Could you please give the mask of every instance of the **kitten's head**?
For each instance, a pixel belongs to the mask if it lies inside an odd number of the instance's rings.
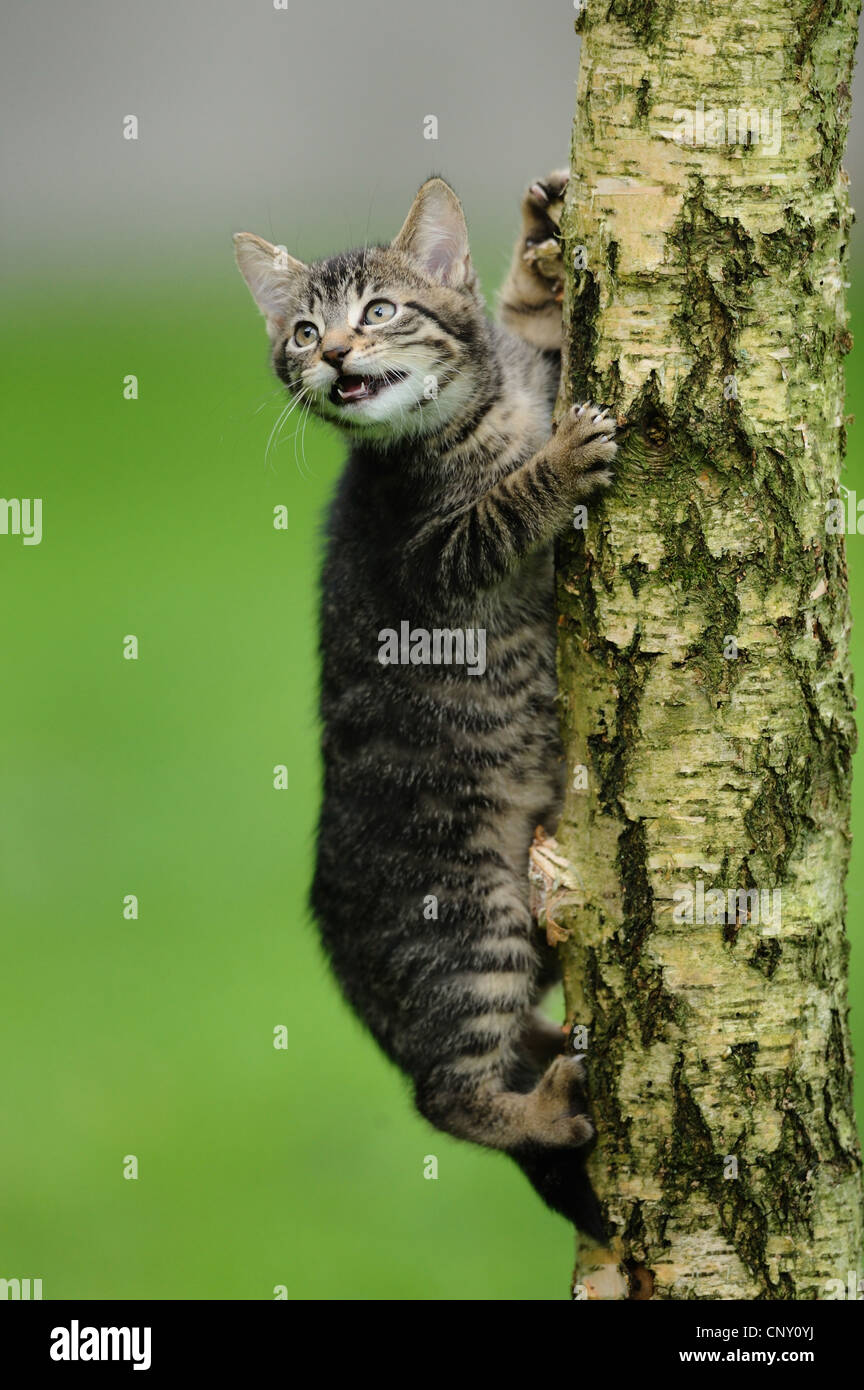
[[[487,323],[469,254],[467,230],[461,204],[452,189],[438,177],[423,184],[403,226],[392,243],[349,252],[307,266],[257,236],[242,232],[235,236],[237,262],[255,300],[265,317],[273,346],[273,367],[290,391],[319,416],[362,438],[380,441],[438,431],[473,399],[486,369]]]

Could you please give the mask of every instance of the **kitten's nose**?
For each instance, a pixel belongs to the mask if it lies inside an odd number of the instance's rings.
[[[350,350],[349,346],[342,344],[328,347],[322,351],[322,356],[324,360],[334,367],[339,368]]]

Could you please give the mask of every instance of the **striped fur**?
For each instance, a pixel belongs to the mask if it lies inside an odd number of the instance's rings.
[[[562,795],[562,758],[557,727],[552,542],[578,502],[609,483],[615,422],[590,406],[572,410],[550,434],[560,367],[560,311],[554,287],[525,266],[523,248],[544,231],[543,196],[561,190],[552,178],[525,196],[523,233],[500,302],[507,327],[489,321],[472,271],[461,205],[440,178],[425,183],[394,243],[340,255],[307,268],[247,233],[237,238],[240,266],[269,324],[275,370],[291,392],[349,435],[352,449],[330,512],[320,611],[324,785],[312,903],[328,955],[345,995],[380,1044],[413,1082],[418,1109],[438,1128],[515,1156],[546,1201],[598,1236],[597,1209],[580,1162],[593,1129],[584,1112],[581,1063],[563,1052],[564,1035],[536,1011],[557,967],[530,914],[526,873],[533,830],[556,822]],[[458,664],[380,664],[378,635],[407,621],[413,630],[485,630],[487,663],[481,676]]]

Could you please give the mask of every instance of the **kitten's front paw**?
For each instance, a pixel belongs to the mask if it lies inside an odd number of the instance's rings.
[[[617,452],[617,445],[614,439],[617,423],[614,416],[589,402],[572,407],[559,423],[553,437],[556,448],[560,451],[564,470],[577,496],[588,496],[591,492],[611,486],[614,479],[611,466]]]

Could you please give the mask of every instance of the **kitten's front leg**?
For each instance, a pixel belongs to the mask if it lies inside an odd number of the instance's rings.
[[[454,513],[431,519],[414,539],[405,556],[404,583],[440,597],[470,597],[499,583],[527,554],[548,541],[572,519],[574,505],[612,484],[611,464],[617,449],[614,439],[616,419],[590,404],[571,407],[541,450],[470,505]]]
[[[561,302],[563,296],[564,268],[556,223],[550,215],[550,207],[562,200],[570,172],[561,169],[531,184],[522,199],[522,232],[516,244],[508,276],[500,295],[499,316],[505,327],[532,344],[546,350],[560,350],[562,341]]]

